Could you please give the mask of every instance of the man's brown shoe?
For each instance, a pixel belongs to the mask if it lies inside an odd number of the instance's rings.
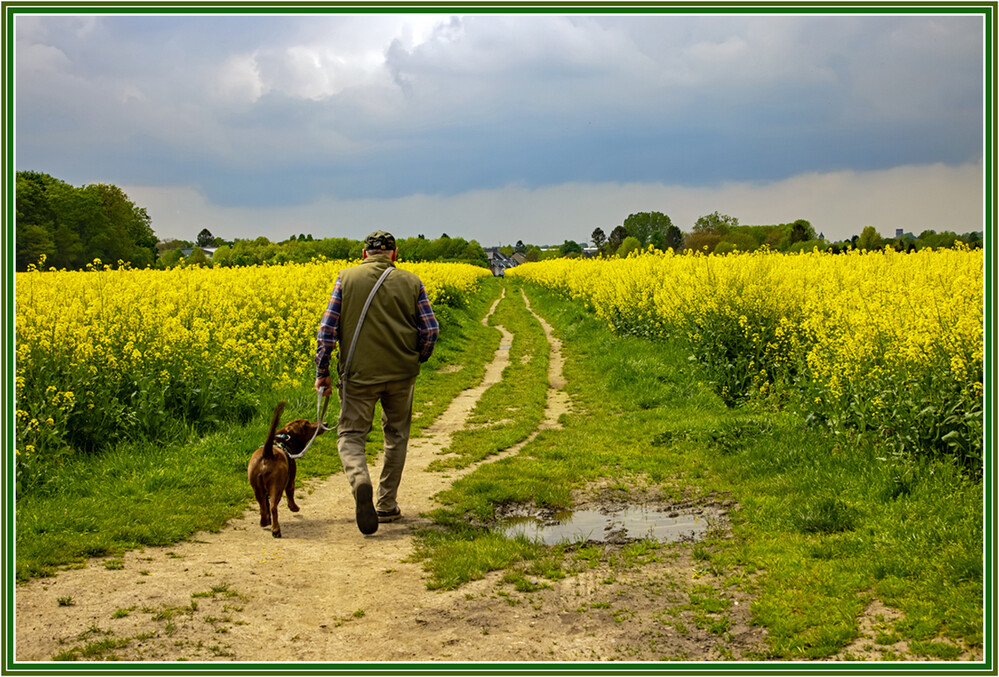
[[[363,483],[358,485],[355,491],[355,500],[356,504],[355,515],[357,525],[362,534],[369,535],[377,532],[379,520],[372,499],[373,493],[371,483]]]

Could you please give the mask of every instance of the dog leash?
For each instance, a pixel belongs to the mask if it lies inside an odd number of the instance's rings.
[[[394,268],[390,266],[381,274],[368,296],[360,314],[344,366],[343,377],[337,385],[340,392],[341,408],[342,412],[345,395],[347,376],[362,325],[375,294],[381,285]],[[311,446],[321,430],[331,430],[323,421],[329,399],[328,393],[324,398],[323,393],[317,393],[317,427],[308,444],[298,454],[288,454],[288,458],[295,459],[301,458]]]
[[[306,446],[297,454],[287,453],[288,457],[292,459],[297,459],[303,456],[312,444],[321,431],[327,431],[331,429],[322,421],[329,401],[329,394],[324,397],[322,393],[317,393],[317,423],[315,431],[312,437]]]

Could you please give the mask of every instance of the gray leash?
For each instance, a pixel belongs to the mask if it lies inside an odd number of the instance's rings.
[[[341,408],[342,412],[346,388],[346,382],[355,349],[362,325],[375,294],[384,281],[394,268],[390,266],[379,277],[366,300],[361,312],[344,365],[343,376],[338,385],[340,393]],[[316,430],[309,442],[298,454],[288,454],[289,458],[296,459],[301,457],[309,449],[321,430],[330,430],[329,426],[322,422],[330,396],[317,393],[317,425]]]
[[[327,431],[332,429],[324,423],[323,420],[329,400],[329,395],[322,396],[322,393],[317,393],[317,425],[314,434],[308,443],[301,451],[296,454],[287,453],[287,456],[292,459],[297,459],[303,456],[312,444],[321,431]]]

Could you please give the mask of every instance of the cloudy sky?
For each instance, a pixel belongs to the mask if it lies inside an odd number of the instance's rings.
[[[205,226],[216,236],[285,238],[297,233],[358,238],[379,227],[401,236],[450,234],[490,244],[583,242],[597,226],[608,232],[635,211],[662,211],[685,231],[700,217],[717,210],[747,224],[773,224],[806,218],[830,240],[846,238],[873,224],[886,236],[896,230],[982,230],[984,26],[981,15],[831,15],[344,14],[294,15],[20,15],[15,18],[15,167],[45,172],[74,185],[114,183],[148,211],[160,238],[194,239]]]

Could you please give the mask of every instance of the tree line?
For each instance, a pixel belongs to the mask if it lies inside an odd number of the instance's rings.
[[[46,268],[80,270],[97,260],[116,268],[122,262],[138,268],[199,265],[223,267],[304,262],[322,258],[333,260],[361,258],[362,241],[341,237],[314,239],[312,235],[301,234],[277,243],[266,238],[223,240],[204,227],[193,241],[170,239],[159,242],[145,209],[134,204],[117,185],[97,184],[75,187],[49,175],[32,171],[16,172],[16,269],[22,271],[43,261]],[[599,254],[621,256],[651,246],[661,250],[694,251],[711,254],[754,251],[763,247],[786,252],[819,250],[878,249],[888,245],[904,251],[952,246],[959,240],[972,247],[982,246],[982,234],[975,232],[959,235],[951,231],[923,230],[918,236],[907,232],[896,238],[883,238],[873,225],[846,241],[829,242],[805,219],[774,225],[740,225],[737,218],[715,212],[698,218],[690,231],[684,232],[662,211],[632,213],[608,233],[598,226],[583,243],[569,240],[554,248],[520,242],[500,249],[509,256],[519,252],[528,262],[554,257],[583,256],[588,241]],[[489,258],[478,242],[444,234],[432,240],[422,235],[398,240],[400,261],[454,261],[489,267]]]
[[[118,261],[128,262],[135,267],[154,265],[157,259],[157,241],[146,209],[136,206],[117,185],[97,184],[74,187],[47,174],[30,171],[18,171],[16,175],[16,203],[15,207],[16,241],[16,270],[24,271],[30,265],[44,262],[46,266],[59,269],[81,269],[99,259],[103,264],[117,265]]]
[[[234,267],[263,264],[306,263],[315,259],[346,260],[361,258],[364,241],[340,237],[315,239],[312,235],[299,234],[281,242],[272,242],[267,238],[225,240],[213,237],[208,229],[203,229],[195,242],[173,239],[158,243],[160,267],[173,267],[179,265],[210,265],[214,267]],[[400,261],[417,262],[433,261],[450,262],[461,262],[487,267],[489,262],[486,253],[477,242],[458,237],[449,237],[446,233],[435,239],[427,239],[424,235],[397,239]],[[205,251],[212,251],[210,259]]]
[[[789,223],[766,225],[740,225],[738,218],[716,212],[700,217],[689,232],[682,232],[667,215],[660,212],[644,212],[631,214],[608,234],[598,227],[589,236],[593,246],[600,254],[625,256],[632,251],[652,246],[661,250],[672,249],[676,252],[688,250],[711,254],[724,254],[734,252],[750,252],[766,247],[771,250],[787,252],[811,251],[816,248],[822,251],[839,252],[854,248],[872,250],[889,246],[902,251],[912,251],[924,248],[952,247],[959,240],[972,247],[982,247],[982,233],[971,232],[960,235],[952,231],[924,230],[917,236],[907,232],[893,238],[883,238],[874,226],[866,226],[861,233],[843,241],[830,242],[805,219],[799,219]],[[579,245],[572,241],[567,241],[558,249],[562,255],[569,255]]]
[[[132,202],[122,190],[115,185],[97,184],[75,187],[48,174],[32,171],[17,171],[16,176],[16,270],[24,271],[33,265],[54,269],[81,270],[97,260],[112,267],[127,264],[135,268],[169,268],[181,265],[198,265],[224,267],[305,262],[322,258],[333,260],[361,258],[362,241],[339,237],[316,239],[311,235],[300,234],[278,243],[265,238],[227,240],[214,236],[204,227],[193,241],[174,239],[158,241],[146,210]],[[401,261],[454,261],[489,267],[488,257],[477,241],[444,235],[431,240],[422,235],[398,240]]]

